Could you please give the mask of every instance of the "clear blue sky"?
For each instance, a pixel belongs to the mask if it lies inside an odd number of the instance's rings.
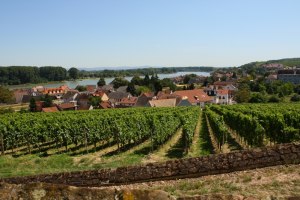
[[[236,66],[253,61],[292,57],[300,57],[300,0],[294,0],[47,0],[0,0],[0,66],[17,65],[31,65],[40,66],[51,65],[67,67],[127,66]]]

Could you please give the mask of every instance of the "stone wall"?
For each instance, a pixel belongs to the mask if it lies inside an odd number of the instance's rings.
[[[1,181],[9,183],[18,184],[33,182],[40,182],[71,185],[74,186],[96,186],[120,184],[158,180],[162,180],[193,177],[238,171],[287,164],[300,164],[300,143],[291,143],[274,146],[247,150],[223,154],[219,154],[193,158],[174,160],[170,160],[163,163],[153,163],[137,166],[123,167],[115,169],[106,169],[87,171],[71,172],[22,177],[3,179]]]

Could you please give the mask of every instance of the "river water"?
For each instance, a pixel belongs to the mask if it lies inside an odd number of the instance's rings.
[[[53,88],[58,87],[62,85],[66,85],[70,88],[74,88],[78,85],[97,85],[99,78],[87,78],[89,79],[85,79],[73,81],[66,81],[51,83],[43,83],[37,84],[23,85],[9,86],[10,89],[25,88],[27,88],[41,85],[47,88]],[[205,76],[209,76],[211,74],[207,72],[176,72],[178,73],[164,74],[158,74],[159,79],[170,78],[188,74],[193,74]],[[107,84],[108,84],[114,80],[114,78],[105,78],[106,85]],[[131,77],[123,77],[127,80],[129,81],[133,78]],[[141,76],[142,78],[144,77],[142,76]]]

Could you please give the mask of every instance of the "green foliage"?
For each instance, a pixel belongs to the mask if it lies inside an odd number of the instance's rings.
[[[294,141],[298,141],[300,138],[300,104],[250,104],[246,105],[222,106],[213,106],[210,108],[216,111],[223,116],[226,122],[229,126],[240,134],[251,145],[260,145],[264,137],[269,139],[269,141],[277,143],[282,143]],[[249,122],[245,121],[248,117]],[[254,128],[257,127],[258,129]]]
[[[176,85],[170,80],[172,79],[166,78],[165,78],[161,80],[160,83],[162,87],[168,87],[171,89],[169,90],[175,91],[176,89]]]
[[[68,70],[69,77],[75,80],[79,78],[79,70],[76,68],[73,67]]]
[[[127,90],[126,88],[127,92],[128,92],[132,95],[135,96],[139,95],[138,94],[134,84],[131,82],[128,84]]]
[[[291,83],[285,83],[279,87],[279,93],[281,93],[285,96],[292,94],[294,90],[294,85]]]
[[[122,86],[127,86],[129,83],[130,82],[125,79],[121,77],[116,77],[118,78],[115,78],[112,82],[114,88],[118,88]]]
[[[131,79],[131,83],[134,85],[141,85],[139,86],[143,85],[143,79],[139,76],[135,76]]]
[[[30,101],[29,108],[31,112],[35,112],[36,110],[36,102],[34,98],[31,98]]]
[[[137,95],[138,95],[142,94],[140,93],[151,92],[151,89],[146,86],[138,86],[137,90],[136,91]]]
[[[245,64],[241,66],[240,67],[248,73],[251,74],[251,73],[263,75],[267,72],[265,68],[263,68],[263,65],[268,64],[275,63],[279,64],[283,64],[283,65],[288,67],[292,67],[297,66],[295,67],[300,67],[300,58],[287,58],[289,59],[272,60],[261,62],[253,62]]]
[[[136,69],[116,70],[109,70],[89,71],[81,71],[82,75],[85,77],[111,77],[111,78],[115,77],[136,76],[142,76],[154,74],[166,74],[180,72],[211,72],[215,70],[215,68],[213,67],[163,67],[161,68],[142,68]]]
[[[80,92],[87,91],[87,87],[86,86],[78,85],[77,85],[75,89],[79,91]]]
[[[143,80],[143,85],[149,86],[148,85],[150,84],[150,79],[148,74],[146,74]]]
[[[12,113],[15,111],[11,108],[8,108],[4,109],[0,109],[0,114]]]
[[[235,96],[235,100],[239,103],[245,103],[249,101],[250,99],[250,92],[249,88],[245,87],[240,89],[236,92]]]
[[[90,143],[95,144],[101,141],[111,142],[111,140],[119,146],[125,146],[133,143],[135,144],[150,138],[152,142],[152,146],[161,145],[176,132],[179,127],[184,127],[189,135],[194,126],[194,122],[190,121],[193,115],[199,116],[199,107],[180,107],[176,108],[142,108],[120,109],[104,110],[82,111],[80,112],[76,111],[53,113],[25,113],[21,114],[17,113],[1,115],[0,134],[4,136],[4,149],[12,149],[26,143],[29,154],[31,150],[31,145],[54,141],[56,145],[63,146],[67,149],[70,144],[78,145],[79,143],[86,144]],[[187,120],[180,120],[184,118],[185,115]]]
[[[90,98],[89,96],[89,105],[92,105],[94,107],[99,107],[99,105],[101,102],[101,98],[97,96],[93,97],[95,96],[91,96]]]
[[[281,101],[281,100],[278,96],[274,95],[273,95],[269,98],[268,102],[273,103],[277,103]]]
[[[189,85],[187,89],[190,90],[191,90],[195,89],[195,85],[192,83],[193,84]]]
[[[14,103],[13,92],[8,89],[4,87],[0,86],[0,103],[13,103],[13,101]]]
[[[104,77],[101,77],[97,83],[98,88],[99,87],[103,87],[102,86],[106,85],[106,83]]]
[[[249,103],[266,103],[268,101],[267,96],[266,96],[261,93],[253,93],[252,92],[251,97],[249,101]]]
[[[67,75],[67,70],[65,68],[59,67],[41,67],[39,68],[40,72],[40,76],[45,80],[50,81],[62,81],[66,79]]]
[[[220,150],[222,148],[220,147],[226,143],[228,134],[229,134],[227,129],[225,125],[224,118],[211,110],[212,109],[206,108],[205,113],[206,116],[209,121],[209,123],[217,140],[218,146]]]
[[[197,77],[197,75],[195,74],[188,74],[184,76],[183,82],[184,84],[188,84],[191,79]]]
[[[226,108],[222,106],[211,106],[209,109],[213,110],[215,113],[216,111],[215,116],[212,117],[212,120],[220,118],[221,117],[225,121],[221,123],[226,123],[230,128],[236,131],[239,135],[241,137],[246,141],[248,145],[255,146],[261,146],[263,143],[263,138],[265,131],[264,129],[256,118],[250,115],[245,114],[241,112],[236,112]],[[220,116],[218,118],[217,112]]]
[[[52,97],[47,94],[46,93],[45,97],[44,97],[40,100],[44,101],[44,103],[43,107],[49,107],[53,106],[53,102],[51,101],[53,101]]]
[[[12,66],[10,67],[0,67],[0,84],[6,84],[13,85],[30,83],[34,83],[50,81],[61,81],[66,79],[67,72],[65,68],[59,67],[39,67],[41,68],[36,67],[16,66]]]
[[[295,102],[299,102],[300,100],[300,95],[296,94],[291,97],[291,101]]]

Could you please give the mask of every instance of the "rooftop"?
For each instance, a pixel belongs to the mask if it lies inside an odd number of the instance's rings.
[[[189,102],[193,104],[200,102],[208,102],[212,101],[212,97],[208,96],[202,89],[197,89],[193,90],[188,90],[174,91],[176,92],[172,93],[180,96],[184,99],[188,99]]]
[[[176,105],[176,99],[162,99],[160,100],[150,100],[149,103],[151,107],[175,107]]]

